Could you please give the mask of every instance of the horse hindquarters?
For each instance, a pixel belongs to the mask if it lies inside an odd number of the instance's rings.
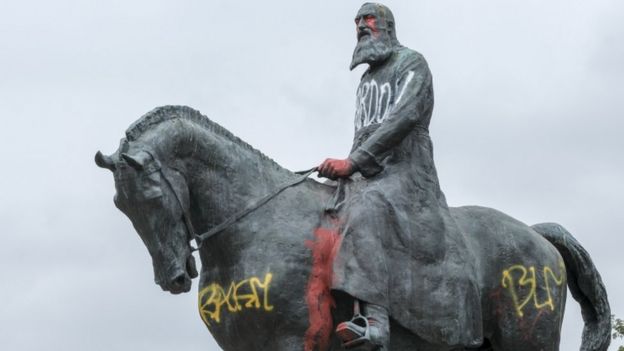
[[[560,330],[565,303],[565,271],[562,258],[555,248],[528,226],[498,211],[484,207],[470,206],[451,209],[451,213],[467,237],[468,248],[474,252],[480,277],[482,311],[485,345],[491,345],[491,349],[485,346],[478,350],[512,351],[557,351],[559,346]]]
[[[561,285],[557,286],[557,282],[553,279],[545,276],[544,269],[532,275],[533,262],[525,265],[519,265],[515,267],[526,267],[524,271],[510,271],[515,265],[507,267],[500,276],[498,289],[490,290],[488,298],[492,298],[492,308],[487,311],[492,319],[487,322],[492,333],[486,336],[492,347],[478,350],[509,351],[559,351],[560,335],[566,299],[566,290],[563,269],[557,272]],[[514,280],[505,280],[504,275],[507,270],[512,275]],[[545,262],[543,267],[553,267],[551,262]]]
[[[560,225],[553,223],[541,223],[531,227],[554,245],[563,257],[567,271],[568,285],[573,296],[581,306],[583,319],[585,323],[582,340],[581,351],[607,351],[611,338],[610,306],[607,299],[606,290],[600,276],[589,255],[586,251],[567,230]]]

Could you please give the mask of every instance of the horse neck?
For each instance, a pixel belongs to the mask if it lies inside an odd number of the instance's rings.
[[[173,166],[184,174],[189,189],[191,218],[196,231],[203,232],[246,207],[249,203],[271,192],[280,184],[294,176],[294,174],[282,168],[273,161],[240,140],[227,135],[222,132],[210,130],[187,121],[179,131],[174,133],[170,148],[175,153],[170,159]]]

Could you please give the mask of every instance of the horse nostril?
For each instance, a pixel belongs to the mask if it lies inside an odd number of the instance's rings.
[[[173,284],[179,286],[184,286],[186,281],[186,278],[184,274],[180,274],[173,280]]]

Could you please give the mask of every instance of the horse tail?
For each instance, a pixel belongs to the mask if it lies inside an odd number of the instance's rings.
[[[542,223],[531,226],[533,229],[555,246],[563,258],[567,272],[568,286],[575,300],[580,304],[584,325],[582,340],[581,351],[606,351],[611,341],[611,321],[610,308],[605,287],[599,274],[588,253],[574,237],[564,228],[560,225],[555,223]]]

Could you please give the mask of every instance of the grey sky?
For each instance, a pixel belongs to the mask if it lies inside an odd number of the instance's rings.
[[[346,157],[352,142],[355,91],[362,69],[347,71],[355,39],[353,19],[361,1],[269,1],[244,3],[231,1],[2,1],[0,7],[0,158],[2,162],[0,273],[4,281],[0,290],[0,347],[4,350],[219,350],[197,315],[195,289],[183,296],[169,296],[153,284],[150,258],[125,216],[113,207],[114,186],[110,172],[95,167],[92,156],[99,149],[106,153],[114,151],[127,126],[153,107],[172,103],[194,107],[293,171],[308,168],[328,157]],[[624,87],[624,2],[616,0],[444,1],[385,1],[395,14],[399,41],[425,55],[434,75],[436,103],[431,129],[440,180],[450,205],[477,204],[497,208],[529,224],[552,220],[564,224],[591,253],[607,287],[614,313],[624,317],[623,249],[624,149]],[[578,306],[570,297],[564,324],[561,350],[579,349],[582,323]]]

